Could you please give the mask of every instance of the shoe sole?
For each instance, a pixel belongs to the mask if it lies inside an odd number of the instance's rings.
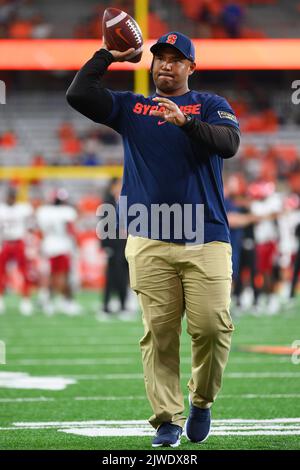
[[[157,447],[177,447],[179,446],[181,442],[180,439],[173,444],[152,444],[152,447],[156,448]]]

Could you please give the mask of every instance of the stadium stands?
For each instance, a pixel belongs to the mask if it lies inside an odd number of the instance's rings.
[[[83,119],[67,105],[63,92],[36,92],[32,93],[13,92],[2,114],[2,121],[0,147],[0,162],[2,166],[22,165],[31,165],[33,156],[37,153],[41,153],[48,165],[57,165],[84,164],[84,160],[79,159],[83,155],[95,155],[95,163],[102,164],[118,164],[122,163],[123,154],[120,137],[103,127]],[[272,109],[266,108],[259,111],[252,111],[253,105],[249,108],[246,101],[238,98],[232,100],[233,107],[239,102],[236,112],[240,120],[243,137],[243,144],[238,156],[242,156],[244,149],[254,148],[258,149],[259,157],[271,145],[275,144],[285,150],[285,157],[290,150],[300,156],[300,139],[297,125],[292,115],[288,116],[285,112],[286,102],[277,94]],[[278,116],[285,113],[285,123],[281,126]]]
[[[149,36],[155,38],[167,30],[182,29],[182,17],[186,18],[184,28],[186,33],[192,36],[213,38],[236,37],[256,38],[265,37],[298,37],[299,0],[236,0],[232,1],[224,0],[172,0],[165,5],[157,0],[152,0],[150,4],[151,11],[149,15]],[[104,9],[111,4],[107,0],[100,2],[96,0],[90,0],[86,3],[81,0],[67,0],[63,2],[56,0],[49,1],[45,0],[23,0],[19,1],[9,0],[1,0],[0,5],[0,38],[44,38],[48,37],[59,38],[77,37],[82,38],[102,38],[101,19]],[[113,5],[134,14],[132,1],[117,0]]]
[[[2,166],[21,165],[30,165],[32,157],[36,152],[42,152],[48,164],[70,164],[69,155],[74,154],[74,140],[72,144],[73,148],[71,150],[71,143],[62,146],[57,134],[63,122],[72,122],[76,130],[76,135],[81,136],[87,135],[91,131],[99,129],[99,126],[84,120],[67,105],[64,94],[55,92],[51,93],[46,94],[42,93],[16,93],[12,95],[5,108],[5,113],[3,113],[1,130],[6,133],[13,127],[15,133],[18,139],[18,143],[12,148],[3,147],[0,143],[0,162]],[[102,145],[100,151],[101,151],[102,163],[113,162],[113,163],[120,162],[122,157],[122,151],[120,141],[118,138],[118,144],[106,146]],[[79,154],[81,149],[77,142]],[[64,148],[67,152],[61,152]]]

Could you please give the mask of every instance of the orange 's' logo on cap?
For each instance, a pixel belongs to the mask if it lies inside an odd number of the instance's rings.
[[[177,40],[177,35],[173,34],[172,34],[168,36],[167,39],[166,43],[173,44],[175,44]]]

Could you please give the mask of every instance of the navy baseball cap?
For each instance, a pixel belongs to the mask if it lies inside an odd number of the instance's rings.
[[[169,32],[159,38],[155,44],[149,49],[154,55],[162,45],[167,45],[173,47],[179,51],[189,60],[193,62],[195,61],[195,48],[191,40],[185,35],[181,33],[177,32]]]

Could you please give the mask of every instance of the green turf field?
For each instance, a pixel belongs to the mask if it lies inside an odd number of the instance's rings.
[[[95,319],[96,294],[83,292],[79,298],[85,308],[85,315],[73,318],[62,315],[47,317],[38,312],[33,317],[22,317],[16,310],[16,297],[10,296],[7,300],[9,307],[5,315],[0,316],[0,339],[6,343],[6,365],[0,365],[0,449],[141,449],[150,450],[153,431],[146,423],[151,411],[145,396],[138,340],[142,334],[141,318],[131,322],[116,320],[109,322],[100,322]],[[236,328],[231,356],[225,375],[223,388],[213,408],[213,425],[211,437],[201,445],[202,449],[300,449],[300,365],[293,364],[290,356],[277,356],[239,352],[237,346],[247,344],[290,345],[296,340],[300,340],[300,302],[296,306],[272,317],[267,316],[255,317],[248,314],[235,322]],[[182,386],[185,391],[190,368],[190,349],[188,335],[184,332],[182,338]],[[190,443],[183,437],[180,449],[198,449],[201,447]]]

